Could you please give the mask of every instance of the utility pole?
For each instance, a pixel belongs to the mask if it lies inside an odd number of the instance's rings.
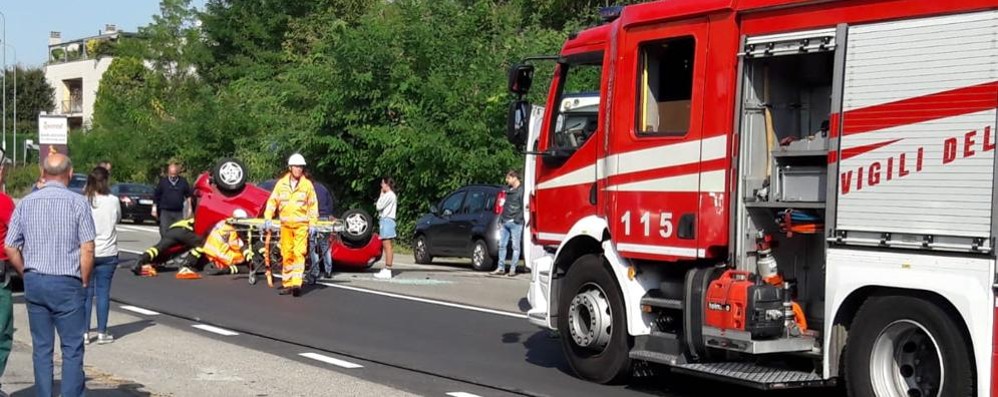
[[[16,168],[17,162],[17,100],[18,93],[17,88],[17,77],[18,65],[16,49],[14,46],[4,42],[4,53],[6,53],[6,48],[10,48],[14,56],[14,64],[13,73],[14,77],[13,82],[13,117],[12,121],[13,125],[13,163]]]
[[[2,128],[2,142],[0,146],[6,154],[6,139],[7,135],[6,124],[7,113],[6,102],[6,74],[7,69],[6,56],[6,52],[4,49],[2,56],[3,72],[2,90],[3,94],[2,103],[2,111],[3,115],[2,122],[0,122],[0,128]],[[4,13],[0,12],[0,20],[2,20],[2,31],[0,31],[0,35],[2,35],[2,39],[0,39],[0,43],[7,45],[5,32],[6,28],[6,18]],[[4,185],[4,191],[6,191],[5,184]]]

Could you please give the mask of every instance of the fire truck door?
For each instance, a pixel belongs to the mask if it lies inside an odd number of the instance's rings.
[[[703,257],[697,243],[697,210],[704,184],[719,176],[723,186],[723,167],[717,175],[704,173],[702,153],[715,153],[713,146],[719,146],[723,159],[724,137],[704,138],[701,125],[708,23],[705,18],[633,28],[625,33],[620,47],[621,61],[615,71],[618,90],[613,110],[615,115],[609,139],[607,163],[607,189],[610,205],[608,220],[617,250],[625,257],[656,260],[673,260]]]

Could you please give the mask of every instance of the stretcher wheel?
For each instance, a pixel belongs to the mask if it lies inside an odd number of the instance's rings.
[[[257,269],[252,269],[249,273],[248,279],[248,283],[251,285],[255,285],[257,281],[256,271],[255,270]]]

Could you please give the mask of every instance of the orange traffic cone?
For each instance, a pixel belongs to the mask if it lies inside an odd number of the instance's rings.
[[[175,277],[178,279],[194,280],[202,278],[200,274],[196,272],[187,267],[182,267],[178,272]]]
[[[152,265],[146,264],[148,265],[143,265],[141,269],[140,275],[144,277],[154,277],[158,274],[154,266]]]

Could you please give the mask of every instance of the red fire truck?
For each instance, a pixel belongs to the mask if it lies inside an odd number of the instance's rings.
[[[509,139],[527,151],[535,184],[527,196],[529,241],[545,249],[531,256],[530,322],[559,331],[569,364],[580,377],[598,382],[619,381],[641,363],[665,364],[670,370],[768,389],[819,386],[844,382],[852,396],[997,396],[996,356],[995,238],[996,234],[995,155],[998,96],[998,0],[669,0],[603,10],[603,24],[571,35],[558,56],[538,136],[529,135],[531,106],[526,100],[538,58],[511,67],[509,88],[518,98],[510,107]],[[587,96],[598,100],[593,118],[568,117],[568,103]]]

